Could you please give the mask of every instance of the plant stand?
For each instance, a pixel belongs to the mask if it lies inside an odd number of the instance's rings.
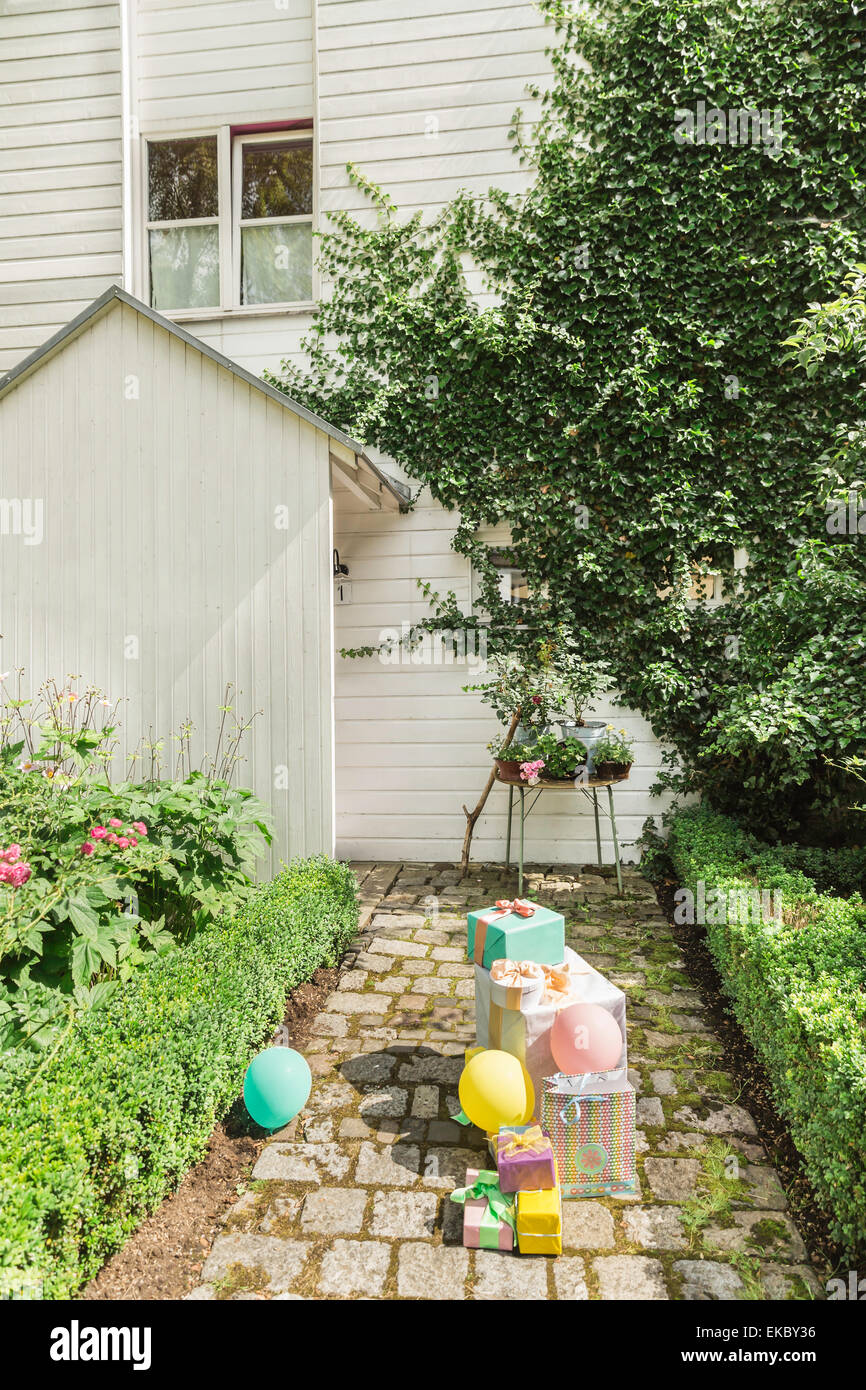
[[[598,790],[606,786],[608,794],[608,809],[602,813],[607,815],[611,826],[617,882],[619,895],[623,895],[623,882],[616,822],[613,791],[614,781],[594,778],[589,778],[586,782],[540,783],[531,788],[525,785],[497,777],[496,780],[509,787],[509,794],[505,868],[510,867],[510,861],[514,794],[515,789],[519,792],[520,808],[520,826],[518,872],[518,896],[523,894],[525,821],[536,804],[541,793],[548,790],[580,791],[593,804],[598,860],[599,865],[603,865]],[[535,793],[527,808],[527,792]]]

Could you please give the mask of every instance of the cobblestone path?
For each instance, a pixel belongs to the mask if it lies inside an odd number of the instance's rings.
[[[563,1202],[563,1256],[553,1259],[463,1249],[460,1210],[447,1196],[486,1155],[483,1135],[452,1122],[464,1049],[473,1039],[474,980],[465,956],[467,910],[515,893],[516,881],[497,865],[478,865],[462,883],[452,865],[357,865],[363,900],[358,937],[344,960],[340,982],[312,1026],[305,1049],[315,1080],[309,1103],[297,1120],[270,1140],[259,1158],[250,1185],[229,1213],[189,1299],[761,1299],[806,1299],[819,1290],[780,1184],[730,1077],[720,1068],[721,1044],[706,1025],[700,995],[692,988],[652,889],[634,870],[626,871],[624,899],[606,870],[556,867],[528,871],[525,894],[564,912],[568,943],[628,993],[630,1077],[638,1092],[638,1156],[641,1196]]]

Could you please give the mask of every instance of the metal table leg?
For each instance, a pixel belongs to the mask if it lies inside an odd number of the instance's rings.
[[[597,847],[597,861],[600,867],[602,864],[602,850],[601,839],[597,790],[594,786],[592,791]]]
[[[520,795],[520,833],[519,866],[518,897],[522,897],[523,893],[524,857],[525,788],[521,785],[519,789]]]
[[[612,786],[608,784],[609,810],[612,832],[618,888],[620,897],[623,893],[623,884],[614,807],[614,800]]]
[[[506,853],[505,868],[508,869],[510,865],[510,856],[512,825],[513,795],[514,789],[513,785],[509,785],[509,790],[507,828]]]

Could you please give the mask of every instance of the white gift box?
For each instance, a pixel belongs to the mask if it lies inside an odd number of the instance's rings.
[[[598,1004],[610,1012],[618,1024],[623,1037],[623,1045],[618,1068],[627,1067],[626,1021],[626,995],[575,952],[566,946],[563,967],[543,967],[548,987],[542,992],[534,991],[520,1000],[518,1008],[509,1006],[505,988],[491,980],[491,971],[482,966],[475,964],[476,1041],[479,1046],[507,1051],[518,1057],[525,1065],[533,1082],[539,1105],[543,1078],[557,1072],[558,1068],[550,1049],[550,1030],[557,1012],[567,1005],[579,1002]],[[517,997],[512,994],[511,1003],[517,1003]],[[550,988],[555,982],[560,988]]]

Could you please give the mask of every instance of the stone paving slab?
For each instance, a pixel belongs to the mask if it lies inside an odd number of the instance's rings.
[[[356,864],[362,899],[358,936],[344,958],[338,985],[310,1027],[305,1051],[314,1075],[313,1092],[301,1116],[264,1146],[247,1189],[230,1211],[188,1299],[629,1300],[808,1299],[821,1294],[780,1182],[721,1062],[722,1051],[649,884],[627,867],[620,898],[611,871],[596,867],[530,866],[525,895],[557,907],[566,915],[568,943],[628,992],[630,1077],[638,1093],[638,1194],[563,1203],[563,1255],[556,1259],[463,1249],[461,1212],[447,1194],[488,1157],[484,1135],[453,1123],[464,1048],[474,1040],[474,980],[466,955],[466,908],[515,894],[516,880],[498,865],[475,865],[464,882],[453,864]]]

